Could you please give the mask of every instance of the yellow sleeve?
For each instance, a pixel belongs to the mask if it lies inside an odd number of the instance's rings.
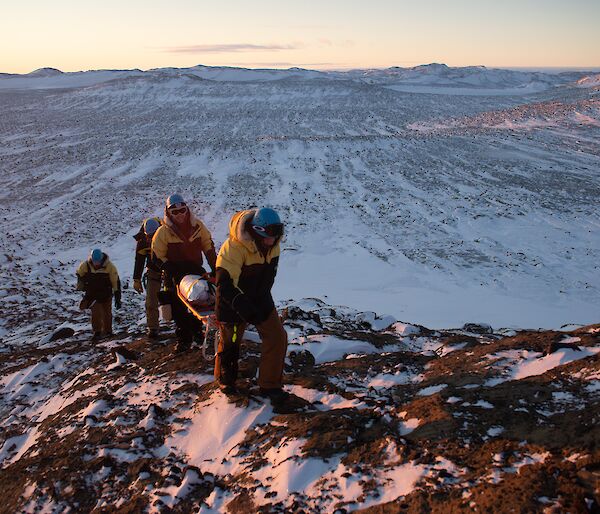
[[[207,228],[206,226],[202,225],[201,231],[202,251],[205,252],[210,251],[208,250],[214,249],[214,243],[212,239],[212,236],[210,232]]]
[[[166,226],[160,226],[157,230],[152,239],[151,248],[152,253],[159,259],[163,262],[167,262],[167,252],[168,248],[167,239],[167,230],[168,230]]]
[[[79,266],[76,272],[77,276],[81,277],[85,276],[88,272],[88,268],[87,261],[82,261]]]
[[[226,270],[229,274],[236,288],[238,285],[241,270],[245,260],[245,253],[243,248],[238,244],[232,243],[231,239],[227,239],[221,248],[217,257],[216,267]]]
[[[114,292],[118,290],[118,287],[119,279],[117,270],[115,266],[112,262],[110,262],[107,267],[107,269],[110,279],[113,291]]]

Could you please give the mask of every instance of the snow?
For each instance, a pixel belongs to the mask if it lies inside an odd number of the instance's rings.
[[[253,473],[258,481],[269,484],[269,489],[277,494],[275,498],[283,500],[293,493],[301,493],[307,489],[331,468],[331,464],[319,458],[300,458],[301,449],[305,442],[302,438],[291,441],[283,441],[265,453],[265,458],[270,463]]]
[[[228,402],[227,397],[219,392],[215,392],[209,400],[198,405],[198,411],[194,410],[180,416],[187,418],[187,422],[179,431],[172,434],[165,440],[164,448],[168,451],[172,451],[184,454],[190,464],[197,466],[203,470],[224,475],[235,471],[236,467],[243,465],[234,461],[225,462],[225,459],[231,457],[230,453],[243,440],[248,429],[259,424],[268,422],[273,415],[272,407],[266,404],[252,405],[246,408],[240,408]]]
[[[292,351],[299,352],[305,350],[309,351],[315,358],[317,364],[339,360],[350,354],[366,354],[379,353],[386,350],[379,349],[367,342],[360,340],[353,340],[343,339],[333,336],[319,334],[304,337],[292,340],[288,346],[288,354]]]
[[[368,381],[367,386],[378,389],[383,388],[389,388],[398,385],[404,385],[406,384],[419,382],[423,379],[420,375],[405,371],[398,371],[394,373],[384,373],[376,375]]]
[[[438,384],[421,389],[417,394],[417,395],[422,396],[429,396],[435,394],[436,394],[441,391],[447,387],[447,384]]]
[[[487,381],[486,385],[491,386],[507,381],[523,379],[532,376],[540,375],[559,366],[600,353],[600,347],[586,347],[579,350],[575,350],[568,348],[562,348],[550,354],[545,356],[538,352],[523,350],[514,350],[487,355],[486,358],[495,361],[491,366],[502,371],[501,377],[494,378]]]
[[[411,418],[404,421],[399,422],[399,431],[400,435],[406,435],[410,433],[415,429],[421,424],[421,420],[417,418]]]
[[[486,434],[490,437],[498,437],[503,431],[504,433],[504,428],[500,426],[494,426],[490,428],[489,428]]]
[[[414,490],[416,483],[426,474],[427,466],[410,462],[393,468],[383,473],[381,478],[385,481],[386,487],[379,490],[379,495],[375,498],[370,498],[361,504],[361,508],[367,508],[372,506],[389,502],[407,494]]]
[[[289,385],[285,386],[285,390],[312,403],[318,402],[316,406],[320,410],[340,409],[349,408],[368,408],[361,400],[353,399],[349,400],[339,395],[324,392],[295,385]]]

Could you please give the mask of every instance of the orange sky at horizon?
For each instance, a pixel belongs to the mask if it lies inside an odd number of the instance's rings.
[[[0,73],[27,73],[42,67],[54,67],[66,72],[93,69],[147,69],[163,67],[190,67],[198,64],[248,67],[332,69],[406,67],[437,62],[453,66],[484,65],[490,67],[557,67],[600,68],[600,31],[596,29],[600,16],[600,2],[593,0],[574,0],[568,3],[557,0],[506,0],[500,4],[484,0],[423,0],[417,4],[407,1],[375,0],[368,4],[351,0],[305,1],[300,6],[272,0],[257,0],[251,4],[237,0],[214,5],[197,0],[148,1],[132,0],[123,5],[115,0],[106,0],[101,4],[83,4],[74,0],[58,0],[52,3],[34,0],[4,6],[0,29]]]

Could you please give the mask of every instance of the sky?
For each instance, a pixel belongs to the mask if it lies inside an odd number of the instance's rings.
[[[408,67],[435,62],[456,66],[483,65],[493,67],[566,67],[595,68],[600,66],[600,0],[370,0],[306,0],[295,2],[280,0],[229,1],[173,0],[104,0],[100,2],[85,0],[4,0],[0,20],[0,73],[26,73],[42,67],[53,67],[66,71],[170,67],[187,67],[199,64],[249,67],[286,68],[294,66],[316,69],[379,68],[394,66]]]

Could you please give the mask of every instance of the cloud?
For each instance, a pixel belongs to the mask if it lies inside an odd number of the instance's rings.
[[[290,67],[313,66],[336,66],[337,63],[322,62],[306,63],[282,62],[250,62],[231,61],[227,62],[221,62],[221,65],[238,66],[261,66],[265,67],[274,66],[286,66]]]
[[[240,44],[212,44],[172,47],[164,49],[163,51],[171,53],[231,53],[242,52],[265,51],[296,50],[303,45],[298,44],[279,45],[275,44],[271,45],[261,45],[242,43]]]

